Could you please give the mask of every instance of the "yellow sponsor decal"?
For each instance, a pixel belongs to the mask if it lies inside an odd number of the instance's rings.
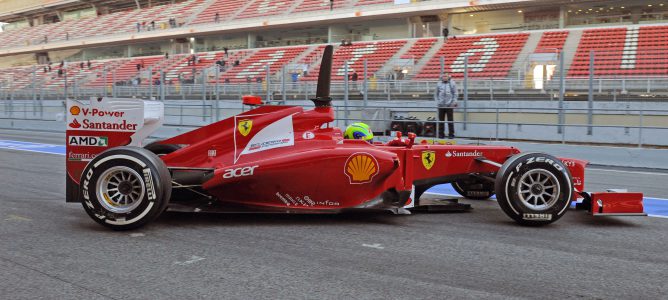
[[[353,153],[347,160],[345,166],[344,172],[348,177],[351,184],[362,184],[367,183],[372,181],[373,177],[379,173],[379,168],[377,160],[374,157],[367,153]]]

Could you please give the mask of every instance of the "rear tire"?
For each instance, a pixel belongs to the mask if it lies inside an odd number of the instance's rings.
[[[506,214],[521,225],[538,226],[549,224],[556,221],[564,215],[570,205],[573,189],[571,176],[567,167],[558,159],[550,155],[539,153],[520,153],[508,159],[502,166],[498,173],[495,188],[499,205]]]
[[[468,179],[459,180],[452,183],[453,188],[462,196],[468,199],[477,200],[486,200],[494,195],[495,191],[494,183],[481,180],[472,177]]]
[[[171,194],[171,175],[162,160],[155,154],[145,149],[136,147],[116,147],[103,152],[90,162],[84,170],[80,181],[81,191],[81,201],[85,210],[91,218],[100,224],[115,230],[126,230],[140,227],[152,221],[160,215],[168,205]]]

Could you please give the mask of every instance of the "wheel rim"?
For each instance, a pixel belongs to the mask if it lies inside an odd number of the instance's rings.
[[[127,213],[132,211],[139,206],[144,196],[145,190],[145,185],[140,175],[134,169],[124,166],[115,166],[102,173],[97,182],[98,200],[101,205],[107,210],[116,213]]]
[[[523,205],[530,209],[537,211],[547,210],[553,206],[558,200],[560,193],[560,186],[556,176],[547,170],[541,169],[534,169],[524,174],[520,179],[518,195]]]

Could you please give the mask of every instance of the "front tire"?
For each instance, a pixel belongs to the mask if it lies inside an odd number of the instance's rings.
[[[103,152],[90,162],[84,170],[80,182],[83,207],[90,217],[98,223],[115,230],[126,230],[140,227],[152,221],[160,215],[168,205],[171,194],[171,175],[162,160],[155,154],[145,149],[136,147],[116,147]]]
[[[521,153],[512,157],[505,162],[498,173],[495,188],[499,205],[506,214],[520,224],[524,225],[535,226],[545,225],[554,222],[563,216],[570,204],[573,191],[572,180],[568,168],[558,159],[550,155],[539,153]]]

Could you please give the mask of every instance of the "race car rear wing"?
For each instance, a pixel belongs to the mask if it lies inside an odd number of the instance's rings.
[[[127,99],[99,97],[101,98],[92,98],[88,101],[67,100],[66,159],[67,184],[66,193],[68,202],[76,202],[78,194],[78,185],[82,172],[88,163],[100,153],[110,148],[120,146],[142,146],[143,140],[160,127],[164,119],[164,107],[162,102],[137,99]]]

